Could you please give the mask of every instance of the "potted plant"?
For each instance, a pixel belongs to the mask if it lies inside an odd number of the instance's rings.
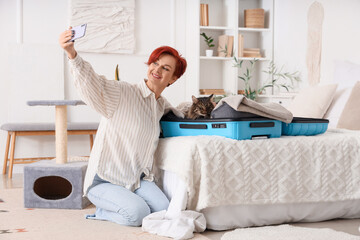
[[[251,89],[250,84],[250,80],[252,79],[252,75],[255,67],[255,63],[259,60],[257,59],[256,59],[248,61],[250,62],[250,67],[246,67],[246,71],[244,72],[242,76],[239,76],[237,77],[244,81],[245,86],[243,95],[248,98],[252,100],[255,100],[257,96],[257,90]],[[235,65],[234,63],[233,67],[236,67],[240,69],[242,68],[243,60],[240,60],[235,57],[234,56]]]
[[[207,36],[206,33],[202,32],[204,33],[199,34],[203,37],[204,37],[204,41],[206,42],[208,49],[206,51],[206,56],[209,57],[213,56],[213,50],[211,48],[215,46],[213,43],[213,39],[214,40],[211,36]]]
[[[272,89],[272,93],[273,95],[276,91],[278,91],[282,88],[286,89],[289,93],[289,89],[293,89],[295,82],[297,82],[301,81],[299,72],[297,71],[291,73],[289,72],[284,72],[283,70],[283,66],[279,69],[278,69],[273,61],[271,61],[269,65],[267,70],[262,72],[269,74],[268,75],[268,81],[258,90],[259,92],[260,93],[267,88],[271,88]]]
[[[287,72],[283,72],[283,68],[279,69],[276,66],[274,62],[270,62],[267,70],[262,72],[269,74],[269,80],[262,86],[258,89],[251,89],[250,85],[250,81],[252,78],[252,74],[255,68],[255,64],[259,59],[249,60],[250,67],[246,67],[246,71],[242,75],[237,77],[243,80],[245,84],[244,91],[243,95],[250,99],[255,100],[258,94],[263,93],[267,88],[271,88],[273,93],[275,88],[276,89],[284,88],[288,91],[293,88],[295,82],[300,81],[300,77],[298,71],[291,73]],[[232,66],[242,69],[243,60],[240,60],[234,57],[235,64]]]

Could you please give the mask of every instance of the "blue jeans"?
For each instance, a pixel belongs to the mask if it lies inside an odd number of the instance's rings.
[[[133,192],[121,186],[110,183],[101,179],[96,174],[94,181],[93,187],[91,187],[88,193],[88,199],[96,206],[96,210],[95,214],[86,216],[87,219],[94,219],[105,220],[128,226],[140,226],[142,223],[142,219],[151,213],[168,209],[169,201],[165,195],[154,182],[150,182],[145,180],[140,181],[141,186]]]

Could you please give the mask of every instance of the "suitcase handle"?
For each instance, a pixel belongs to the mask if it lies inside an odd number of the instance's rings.
[[[187,129],[207,129],[207,125],[205,124],[180,124],[180,126],[179,124],[180,128]]]
[[[267,139],[270,137],[267,135],[254,135],[250,138],[253,140],[258,139]]]
[[[250,128],[259,128],[274,127],[275,125],[275,123],[273,122],[254,122],[250,123]]]

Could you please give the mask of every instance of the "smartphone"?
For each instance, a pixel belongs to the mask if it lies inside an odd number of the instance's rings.
[[[84,36],[86,31],[87,24],[81,24],[83,25],[76,26],[71,29],[71,30],[75,31],[74,34],[74,36],[68,41],[72,41],[80,38]]]

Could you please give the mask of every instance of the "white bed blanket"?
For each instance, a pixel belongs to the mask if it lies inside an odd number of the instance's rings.
[[[187,209],[199,211],[205,208],[225,205],[248,204],[326,202],[345,200],[360,199],[360,135],[359,131],[338,130],[332,129],[323,134],[315,136],[284,136],[280,138],[251,140],[243,140],[239,141],[217,136],[201,136],[177,137],[161,139],[155,157],[157,166],[161,169],[176,173],[185,183],[188,193]]]

